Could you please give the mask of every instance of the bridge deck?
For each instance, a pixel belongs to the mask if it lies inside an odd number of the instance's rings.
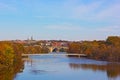
[[[84,54],[22,54],[22,56],[33,56],[31,55],[35,56],[33,55],[38,56],[49,55],[53,55],[53,56],[57,55],[66,56],[79,56],[84,57],[88,55]]]

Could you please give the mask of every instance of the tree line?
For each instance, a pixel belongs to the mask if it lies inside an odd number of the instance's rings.
[[[34,54],[38,53],[36,54],[41,53],[48,53],[49,51],[49,49],[48,48],[44,46],[45,47],[35,46],[29,45],[31,46],[24,47],[24,54]]]
[[[21,71],[24,67],[23,62],[21,59],[22,59],[21,54],[22,52],[23,54],[24,48],[22,44],[14,43],[13,43],[9,41],[0,41],[0,80],[11,80],[15,77],[16,73],[21,72]]]
[[[86,54],[88,58],[90,58],[98,60],[115,61],[120,62],[120,37],[118,36],[110,36],[104,41],[89,41],[73,42],[69,42],[68,48],[67,52],[69,53],[73,53]],[[21,54],[24,53],[48,53],[49,51],[50,50],[46,47],[42,47],[38,46],[29,45],[26,47],[25,48],[26,44],[15,43],[11,41],[0,41],[0,69],[2,65],[4,67],[5,67],[13,65],[21,59]]]
[[[15,62],[17,62],[18,59],[21,59],[21,55],[24,51],[24,48],[22,44],[14,43],[7,41],[0,41],[0,65],[4,65],[4,67],[13,66]]]
[[[43,46],[44,47],[36,46],[35,46],[31,44],[32,45],[20,43],[16,43],[12,41],[0,41],[0,70],[2,70],[2,68],[9,67],[14,65],[18,62],[21,61],[22,57],[21,54],[26,53],[24,54],[28,54],[31,53],[29,54],[42,53],[48,53],[49,51],[49,49],[47,47]]]
[[[120,37],[118,36],[110,36],[104,41],[99,41],[93,40],[95,41],[89,41],[75,42],[69,43],[69,44],[68,48],[69,46],[68,53],[73,53],[86,54],[88,58],[90,58],[98,60],[113,61],[115,61],[120,62]]]

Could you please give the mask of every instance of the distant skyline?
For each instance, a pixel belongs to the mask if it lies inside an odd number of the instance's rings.
[[[120,36],[120,0],[0,0],[0,40],[14,40],[19,39],[24,40],[33,36],[34,39],[39,40],[104,40],[109,36]]]

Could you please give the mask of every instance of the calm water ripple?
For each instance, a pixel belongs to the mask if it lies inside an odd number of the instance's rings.
[[[14,79],[15,80],[120,80],[120,64],[114,63],[109,63],[105,61],[97,61],[89,59],[81,58],[69,58],[65,56],[30,56],[28,60],[27,58],[24,62],[24,70],[20,73],[18,73]]]

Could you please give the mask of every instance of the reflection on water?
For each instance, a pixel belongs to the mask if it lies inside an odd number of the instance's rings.
[[[23,72],[22,73],[18,73],[14,80],[41,80],[39,79],[44,80],[120,80],[120,64],[116,63],[110,63],[103,61],[98,61],[82,58],[69,58],[65,56],[31,56],[28,58],[23,60],[26,62],[24,62],[25,68]]]
[[[102,65],[88,64],[77,64],[71,63],[68,65],[72,68],[71,69],[77,70],[75,69],[81,69],[85,70],[89,69],[95,71],[93,72],[101,71],[106,72],[108,77],[111,78],[115,78],[119,76],[120,76],[120,64],[115,64],[109,63],[106,65]]]
[[[22,73],[23,71],[24,66],[22,61],[21,60],[17,60],[19,61],[15,62],[13,66],[5,67],[0,70],[0,80],[13,80],[14,78],[14,76],[15,78],[17,73]]]
[[[24,59],[24,66],[22,62],[17,63],[14,67],[12,67],[5,69],[1,71],[0,72],[0,80],[120,80],[120,64],[116,63],[110,63],[103,61],[98,61],[82,58],[69,58],[65,56],[31,56],[28,58]]]

